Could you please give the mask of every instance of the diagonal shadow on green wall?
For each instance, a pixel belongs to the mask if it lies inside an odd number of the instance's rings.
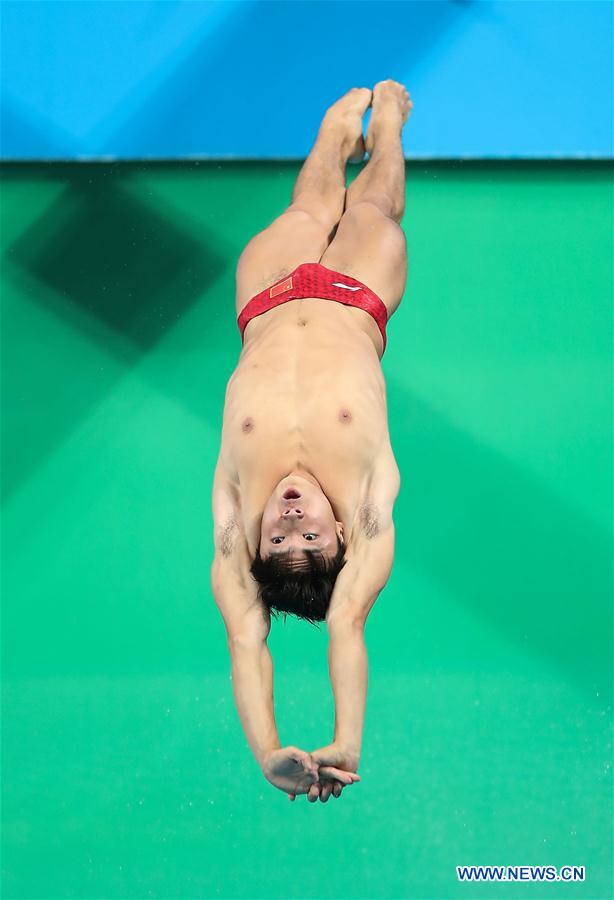
[[[64,327],[55,340],[46,335],[36,345],[25,318],[15,331],[15,315],[5,342],[3,498],[7,498],[49,452],[63,440],[114,385],[124,372],[139,363],[195,304],[228,267],[228,252],[215,234],[200,227],[197,237],[180,227],[175,218],[166,218],[126,189],[129,169],[110,166],[65,169],[68,185],[48,209],[6,250],[5,277],[16,293],[45,308]],[[70,332],[76,332],[88,341],[78,349]],[[100,353],[87,353],[87,345],[93,344]],[[56,180],[62,168],[54,167]],[[25,311],[16,309],[17,319]]]
[[[421,397],[401,386],[392,377],[390,411],[395,448],[402,468],[403,486],[399,501],[399,522],[397,548],[406,565],[429,577],[462,605],[528,651],[547,659],[565,672],[566,677],[593,693],[602,692],[602,697],[611,693],[611,602],[612,542],[607,531],[509,458],[484,445],[437,412]]]

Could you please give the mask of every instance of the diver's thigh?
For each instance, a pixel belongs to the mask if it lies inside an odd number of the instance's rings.
[[[328,245],[329,232],[325,226],[306,211],[290,207],[280,216],[274,220],[272,224],[252,238],[244,249],[238,261],[236,273],[236,311],[237,317],[246,304],[253,296],[282,278],[302,263],[318,262]]]
[[[355,278],[362,282],[379,296],[386,306],[389,318],[401,302],[405,288],[407,276],[407,254],[405,234],[397,222],[387,216],[375,205],[369,202],[357,202],[346,211],[340,221],[335,237],[319,261],[324,266]]]

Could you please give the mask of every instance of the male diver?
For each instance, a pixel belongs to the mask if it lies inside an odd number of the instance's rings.
[[[296,180],[289,208],[249,242],[239,258],[236,275],[236,310],[243,346],[226,391],[220,451],[213,482],[214,556],[211,575],[213,593],[227,630],[234,698],[247,740],[266,778],[293,799],[304,792],[311,802],[340,796],[343,787],[361,779],[357,776],[367,690],[367,659],[363,630],[370,610],[389,577],[394,551],[393,507],[401,481],[389,438],[385,383],[380,363],[386,344],[386,324],[403,297],[407,272],[406,240],[400,224],[405,204],[405,164],[400,135],[413,103],[403,85],[387,79],[371,89],[353,88],[326,111],[315,143]],[[271,617],[281,613],[327,623],[328,661],[335,706],[334,741],[310,753],[280,744],[274,715],[272,658],[267,645]],[[370,160],[346,191],[346,161],[360,161],[367,150]],[[362,118],[372,108],[366,139],[362,135]]]

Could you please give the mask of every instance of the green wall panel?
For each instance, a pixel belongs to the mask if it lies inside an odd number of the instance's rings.
[[[5,166],[3,181],[3,895],[8,898],[514,898],[611,896],[611,435],[612,167],[604,163],[411,163],[407,167],[409,279],[405,298],[392,320],[383,364],[388,384],[391,434],[402,475],[395,569],[367,624],[370,676],[360,784],[326,804],[290,803],[264,781],[247,748],[234,710],[223,626],[209,592],[211,537],[210,489],[219,438],[224,388],[241,346],[233,315],[234,265],[244,243],[286,205],[298,166],[290,163]],[[327,679],[325,631],[292,621],[272,625],[280,738],[310,750],[332,737],[332,701]],[[584,885],[461,885],[455,880],[456,864],[585,864]]]

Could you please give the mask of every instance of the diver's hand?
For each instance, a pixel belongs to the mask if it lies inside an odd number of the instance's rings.
[[[312,785],[318,782],[318,768],[310,754],[294,746],[288,746],[283,748],[272,750],[265,755],[262,765],[262,770],[266,779],[275,786],[288,794],[291,800],[295,799],[296,795],[307,793]]]
[[[265,756],[262,765],[263,774],[270,783],[288,794],[290,800],[294,801],[299,794],[308,794],[308,801],[315,802],[319,796],[322,802],[326,802],[332,793],[335,797],[339,797],[343,788],[360,780],[360,776],[353,772],[343,770],[333,765],[318,767],[313,755],[292,746],[269,751]],[[328,747],[318,751],[323,762],[330,763],[336,758]],[[340,754],[336,747],[335,752]]]
[[[308,801],[314,802],[319,798],[322,802],[326,802],[332,794],[336,799],[340,796],[344,786],[360,781],[360,776],[356,774],[359,761],[359,755],[346,749],[339,744],[334,742],[317,750],[312,751],[311,756],[314,762],[318,765],[319,773],[319,780],[311,786],[308,792]]]

